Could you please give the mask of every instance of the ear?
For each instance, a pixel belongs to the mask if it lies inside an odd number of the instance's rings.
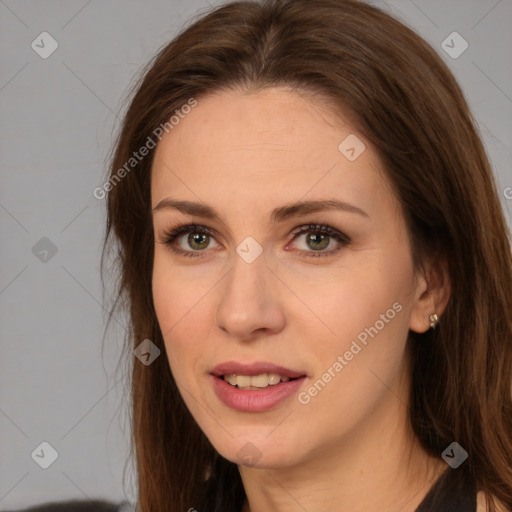
[[[413,307],[411,314],[409,329],[418,333],[423,333],[430,329],[430,315],[435,313],[440,317],[445,310],[451,294],[451,284],[448,265],[446,258],[438,258],[430,260],[422,267],[417,271],[417,285],[414,293],[415,295]]]

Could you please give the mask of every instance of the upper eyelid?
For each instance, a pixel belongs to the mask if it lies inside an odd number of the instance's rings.
[[[164,229],[164,235],[169,236],[173,234],[180,236],[192,232],[195,228],[199,231],[204,231],[212,235],[217,235],[224,238],[217,229],[201,224],[190,223],[192,224],[181,224],[174,228],[167,230]],[[325,223],[318,223],[307,223],[297,226],[290,231],[290,234],[301,234],[310,231],[323,231],[328,233],[332,233],[333,236],[337,234],[347,238],[349,237],[339,230]]]

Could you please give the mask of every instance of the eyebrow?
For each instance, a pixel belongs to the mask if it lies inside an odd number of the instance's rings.
[[[273,209],[270,216],[270,222],[275,223],[282,222],[288,219],[302,215],[314,213],[322,211],[343,211],[357,214],[369,218],[367,213],[355,205],[335,199],[327,199],[323,200],[312,200],[292,203]],[[220,214],[213,208],[207,205],[190,201],[178,201],[169,197],[162,200],[153,208],[153,212],[169,209],[174,209],[186,214],[202,217],[222,222]]]

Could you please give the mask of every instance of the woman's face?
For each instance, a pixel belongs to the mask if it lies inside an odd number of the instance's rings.
[[[154,302],[171,369],[184,400],[198,424],[222,456],[239,464],[272,467],[292,466],[313,457],[336,452],[361,433],[384,429],[396,432],[397,412],[407,402],[408,368],[405,348],[408,330],[425,331],[428,327],[428,313],[422,297],[425,282],[413,270],[410,247],[401,209],[381,171],[381,164],[368,142],[326,108],[284,87],[251,94],[229,92],[203,97],[158,144],[152,171],[151,194],[154,219],[155,251],[153,278]],[[262,390],[236,388],[212,375],[217,366],[227,362],[264,365],[238,373],[264,373],[268,362],[306,377],[270,386]],[[193,225],[166,244],[170,231],[182,225]],[[252,380],[252,386],[265,386],[265,376]],[[251,386],[249,375],[237,381],[239,386]]]

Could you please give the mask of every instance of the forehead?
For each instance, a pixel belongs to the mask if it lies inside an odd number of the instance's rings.
[[[283,156],[291,157],[293,152],[300,155],[305,150],[309,152],[321,151],[330,148],[330,153],[337,155],[337,142],[341,133],[350,134],[354,131],[347,122],[334,114],[333,110],[323,101],[315,101],[301,93],[282,87],[247,93],[232,91],[225,91],[204,96],[197,100],[197,104],[164,138],[157,151],[164,146],[172,146],[174,151],[182,149],[191,161],[195,157],[206,158],[214,154],[220,157],[223,151],[236,152],[244,152],[252,149],[262,155],[268,152],[271,158],[278,159],[280,150]],[[190,146],[208,150],[207,153],[190,152]]]
[[[178,196],[185,200],[215,202],[219,209],[234,205],[239,211],[274,204],[337,195],[342,200],[360,201],[370,207],[373,196],[386,194],[378,158],[367,142],[324,101],[318,102],[300,93],[284,88],[273,88],[253,93],[226,91],[198,98],[197,103],[158,144],[153,165],[151,182],[153,206],[168,195]]]

